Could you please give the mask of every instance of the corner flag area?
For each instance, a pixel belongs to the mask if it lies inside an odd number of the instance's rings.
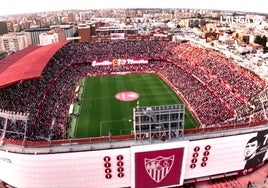
[[[85,77],[81,83],[79,94],[81,95],[80,99],[74,107],[74,114],[72,118],[69,133],[69,137],[76,138],[84,138],[93,137],[123,135],[130,134],[133,129],[133,108],[137,106],[156,106],[176,104],[182,104],[181,100],[177,95],[160,77],[155,74],[130,74],[126,75],[106,76]],[[185,125],[185,129],[196,127],[198,126],[196,121],[186,109]]]

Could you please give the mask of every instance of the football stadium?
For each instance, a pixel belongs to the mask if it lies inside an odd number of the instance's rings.
[[[121,40],[90,42],[73,42],[63,41],[45,46],[31,46],[1,60],[0,65],[0,166],[0,179],[13,187],[116,187],[134,187],[138,188],[151,187],[190,187],[206,181],[208,187],[221,187],[223,182],[230,187],[245,187],[248,182],[239,181],[239,177],[249,175],[268,163],[268,134],[267,117],[268,93],[266,81],[255,73],[240,66],[220,53],[188,42],[174,42],[163,40],[143,40]],[[250,155],[249,147],[256,147]]]

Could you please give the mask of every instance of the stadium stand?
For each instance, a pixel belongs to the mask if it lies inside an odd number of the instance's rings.
[[[22,58],[18,58],[17,62],[4,68],[0,75],[0,108],[3,114],[27,114],[27,121],[14,119],[14,115],[9,118],[5,116],[0,117],[1,140],[36,141],[59,140],[68,138],[67,129],[69,124],[68,113],[69,107],[75,99],[75,89],[78,83],[83,77],[91,75],[106,75],[116,72],[135,72],[154,71],[159,73],[167,79],[187,103],[192,112],[196,116],[203,128],[238,123],[263,123],[266,119],[265,109],[268,104],[265,100],[267,95],[266,84],[259,76],[212,52],[192,45],[188,43],[176,43],[164,41],[144,40],[137,41],[106,41],[90,43],[70,43],[64,42],[37,49],[36,53],[30,53]],[[127,59],[131,58],[149,58],[149,64],[142,64],[119,66],[92,66],[92,61],[99,60]],[[21,65],[27,68],[21,70]],[[19,74],[15,73],[20,68]]]

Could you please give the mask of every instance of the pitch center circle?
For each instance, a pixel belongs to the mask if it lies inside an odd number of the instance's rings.
[[[121,101],[133,101],[138,99],[139,97],[139,93],[132,91],[122,91],[124,92],[120,92],[115,95],[115,98]]]

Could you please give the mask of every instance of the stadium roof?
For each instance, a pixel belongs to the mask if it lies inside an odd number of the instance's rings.
[[[29,53],[30,53],[38,48],[42,47],[40,46],[33,45],[29,47],[12,54],[8,56],[1,60],[0,61],[0,73],[4,71],[6,68],[15,63],[20,59]]]
[[[2,88],[6,86],[19,81],[33,78],[40,77],[41,74],[43,70],[53,55],[61,48],[66,44],[69,42],[67,41],[62,41],[60,42],[45,46],[41,47],[30,47],[14,54],[10,57],[8,57],[0,61],[0,88]]]

